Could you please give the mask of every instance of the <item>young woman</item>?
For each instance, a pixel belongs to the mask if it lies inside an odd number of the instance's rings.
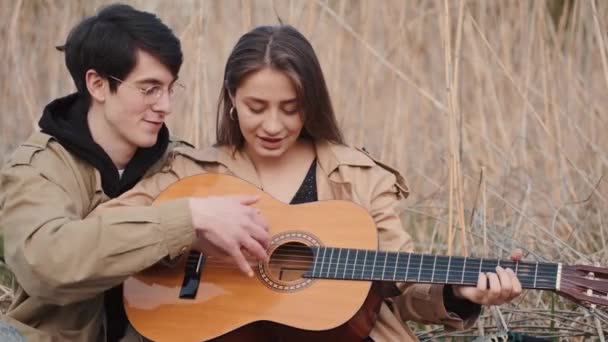
[[[374,219],[378,229],[380,249],[394,251],[412,251],[412,241],[402,226],[396,210],[397,203],[408,194],[403,177],[396,171],[382,165],[363,152],[346,146],[337,124],[322,72],[312,46],[297,30],[289,26],[257,27],[241,37],[229,57],[226,65],[218,110],[217,142],[215,146],[202,150],[177,148],[167,168],[153,177],[143,181],[132,190],[107,206],[137,205],[148,204],[166,187],[179,179],[204,172],[213,172],[233,175],[248,181],[281,201],[292,204],[320,200],[337,199],[353,201],[366,208]],[[513,271],[497,268],[496,273],[480,274],[478,287],[458,287],[418,284],[399,284],[394,288],[395,292],[382,302],[376,323],[367,339],[377,341],[409,341],[417,339],[404,322],[409,320],[442,324],[461,329],[472,325],[480,311],[480,304],[494,305],[508,302],[521,292],[521,286]],[[226,231],[236,243],[233,248],[245,247],[251,250],[262,248],[260,243],[246,236],[233,238],[241,233]],[[203,245],[207,238],[202,233],[200,237]]]

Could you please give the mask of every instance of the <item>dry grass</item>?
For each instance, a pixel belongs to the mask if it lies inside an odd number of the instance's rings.
[[[155,12],[179,34],[187,57],[181,76],[189,91],[168,121],[173,132],[203,147],[214,140],[215,108],[224,62],[238,36],[257,24],[277,23],[276,14],[299,29],[311,40],[321,60],[340,123],[350,144],[365,147],[387,163],[395,165],[407,176],[413,194],[404,207],[403,219],[421,251],[504,257],[512,247],[522,247],[528,252],[527,259],[608,265],[608,134],[608,63],[606,58],[608,3],[601,1],[462,1],[343,0],[211,1],[181,0],[178,5],[156,0],[130,2],[138,7]],[[0,1],[1,74],[4,81],[0,95],[4,109],[0,121],[0,162],[34,129],[44,103],[73,89],[55,45],[62,43],[72,25],[107,1]],[[537,315],[531,308],[560,316],[557,311],[573,309],[569,302],[533,290],[505,311],[523,310],[517,317]],[[590,320],[590,324],[576,323],[573,329],[597,335],[608,326],[579,309],[579,320]],[[554,322],[549,329],[554,336],[571,336],[571,331]],[[507,325],[521,325],[516,317],[507,314]]]

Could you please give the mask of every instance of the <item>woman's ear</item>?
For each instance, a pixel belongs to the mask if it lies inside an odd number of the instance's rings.
[[[229,87],[225,87],[227,93],[229,98],[230,98],[231,104],[232,107],[236,107],[236,103],[234,94],[232,94],[228,88]]]
[[[101,102],[105,102],[106,93],[106,89],[107,83],[105,78],[100,75],[93,69],[88,69],[85,75],[85,80],[87,89],[91,96],[95,101]]]

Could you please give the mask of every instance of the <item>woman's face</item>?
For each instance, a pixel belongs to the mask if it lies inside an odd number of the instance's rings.
[[[290,78],[284,73],[269,67],[266,67],[246,77],[236,90],[234,100],[240,129],[245,141],[245,150],[252,159],[277,159],[281,157],[295,145],[303,128],[301,109],[299,108],[296,90]]]

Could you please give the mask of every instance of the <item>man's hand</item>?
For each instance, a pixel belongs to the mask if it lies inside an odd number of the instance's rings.
[[[217,256],[231,256],[238,267],[249,276],[253,276],[253,271],[246,258],[244,252],[259,260],[266,259],[267,255],[266,251],[269,241],[268,226],[258,210],[250,206],[258,201],[258,196],[225,196],[221,197],[190,198],[189,203],[193,225],[199,241],[194,247],[207,254]]]
[[[509,302],[522,293],[522,287],[520,281],[512,270],[503,268],[498,266],[495,273],[490,272],[486,273],[480,273],[476,287],[472,286],[453,286],[454,297],[463,298],[475,303],[485,305],[500,305]],[[512,251],[511,260],[516,261],[520,261],[523,254],[522,250],[518,249]]]

